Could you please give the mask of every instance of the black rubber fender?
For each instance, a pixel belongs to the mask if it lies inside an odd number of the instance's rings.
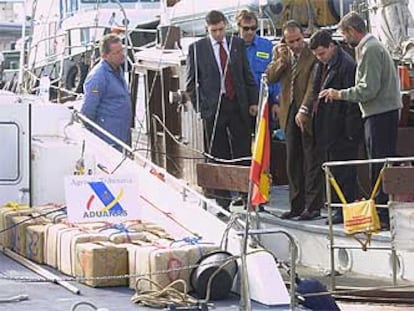
[[[79,93],[83,93],[83,85],[87,75],[88,71],[88,66],[82,62],[78,62],[69,67],[69,68],[65,78],[65,88],[73,92]]]

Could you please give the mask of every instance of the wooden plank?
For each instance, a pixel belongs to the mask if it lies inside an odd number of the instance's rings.
[[[399,156],[406,157],[410,157],[414,155],[414,144],[412,143],[414,136],[414,127],[399,127],[398,129],[397,150],[397,155]]]
[[[386,193],[395,195],[396,194],[414,194],[414,167],[390,167],[384,169],[383,182],[383,189]]]
[[[197,181],[198,185],[204,188],[211,189],[228,190],[233,191],[248,192],[248,183],[249,179],[250,167],[246,166],[227,165],[211,163],[198,163],[197,166]]]

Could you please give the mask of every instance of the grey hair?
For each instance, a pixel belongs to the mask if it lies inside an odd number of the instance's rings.
[[[101,39],[100,44],[100,54],[102,55],[110,53],[110,48],[111,44],[118,43],[122,42],[121,41],[120,37],[114,34],[107,34]]]
[[[349,12],[342,18],[338,26],[339,30],[343,30],[348,31],[351,27],[359,33],[363,34],[367,33],[367,29],[366,24],[364,20],[360,15],[355,12]]]

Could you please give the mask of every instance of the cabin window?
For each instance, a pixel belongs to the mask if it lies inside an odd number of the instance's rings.
[[[88,28],[81,28],[80,30],[80,34],[81,44],[84,45],[91,43],[90,42],[90,29]]]
[[[16,123],[0,122],[0,137],[2,137],[2,142],[4,146],[7,146],[7,148],[1,148],[0,153],[0,163],[2,163],[0,166],[0,182],[14,182],[18,180],[20,176],[19,167],[19,129]]]
[[[71,16],[79,10],[79,4],[78,0],[65,0],[64,14],[62,15],[65,17]]]
[[[139,0],[141,1],[133,0],[120,0],[121,3],[126,3],[141,2],[148,2],[146,1]],[[112,2],[116,2],[117,1],[111,0]],[[151,2],[153,2],[152,0]]]
[[[106,3],[109,1],[107,0],[81,0],[81,3],[91,4],[102,3]]]
[[[55,21],[50,23],[49,22],[49,27],[48,31],[50,40],[47,40],[48,44],[47,48],[48,54],[48,55],[52,55],[56,54],[57,46],[57,40],[56,36],[57,32],[57,22]]]
[[[78,0],[71,0],[70,5],[70,11],[73,13],[77,11],[78,11],[79,7],[78,6]]]

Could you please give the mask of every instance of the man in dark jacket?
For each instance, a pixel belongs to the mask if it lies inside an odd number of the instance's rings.
[[[356,64],[352,57],[333,41],[330,33],[326,30],[322,30],[317,32],[311,37],[310,44],[311,49],[319,61],[315,68],[315,75],[314,90],[315,98],[313,110],[314,115],[313,122],[316,143],[324,156],[325,161],[339,161],[356,159],[358,154],[358,148],[362,135],[362,122],[360,110],[357,103],[343,101],[339,104],[328,103],[323,99],[319,99],[318,95],[321,90],[329,88],[342,89],[353,86],[355,77]],[[355,166],[338,166],[332,168],[334,176],[344,193],[345,197],[348,202],[353,202],[356,198],[357,172]],[[332,219],[334,224],[343,222],[342,213],[341,209],[336,209]]]
[[[190,94],[193,105],[204,121],[205,151],[216,159],[217,163],[221,159],[233,159],[251,156],[251,143],[249,122],[251,117],[257,114],[258,95],[256,83],[253,78],[249,65],[243,40],[239,38],[225,35],[227,20],[222,12],[214,10],[207,13],[206,20],[207,36],[190,45],[187,61],[186,84],[186,91]],[[227,209],[232,199],[228,191],[216,190],[217,203]],[[234,163],[250,165],[250,161]]]

